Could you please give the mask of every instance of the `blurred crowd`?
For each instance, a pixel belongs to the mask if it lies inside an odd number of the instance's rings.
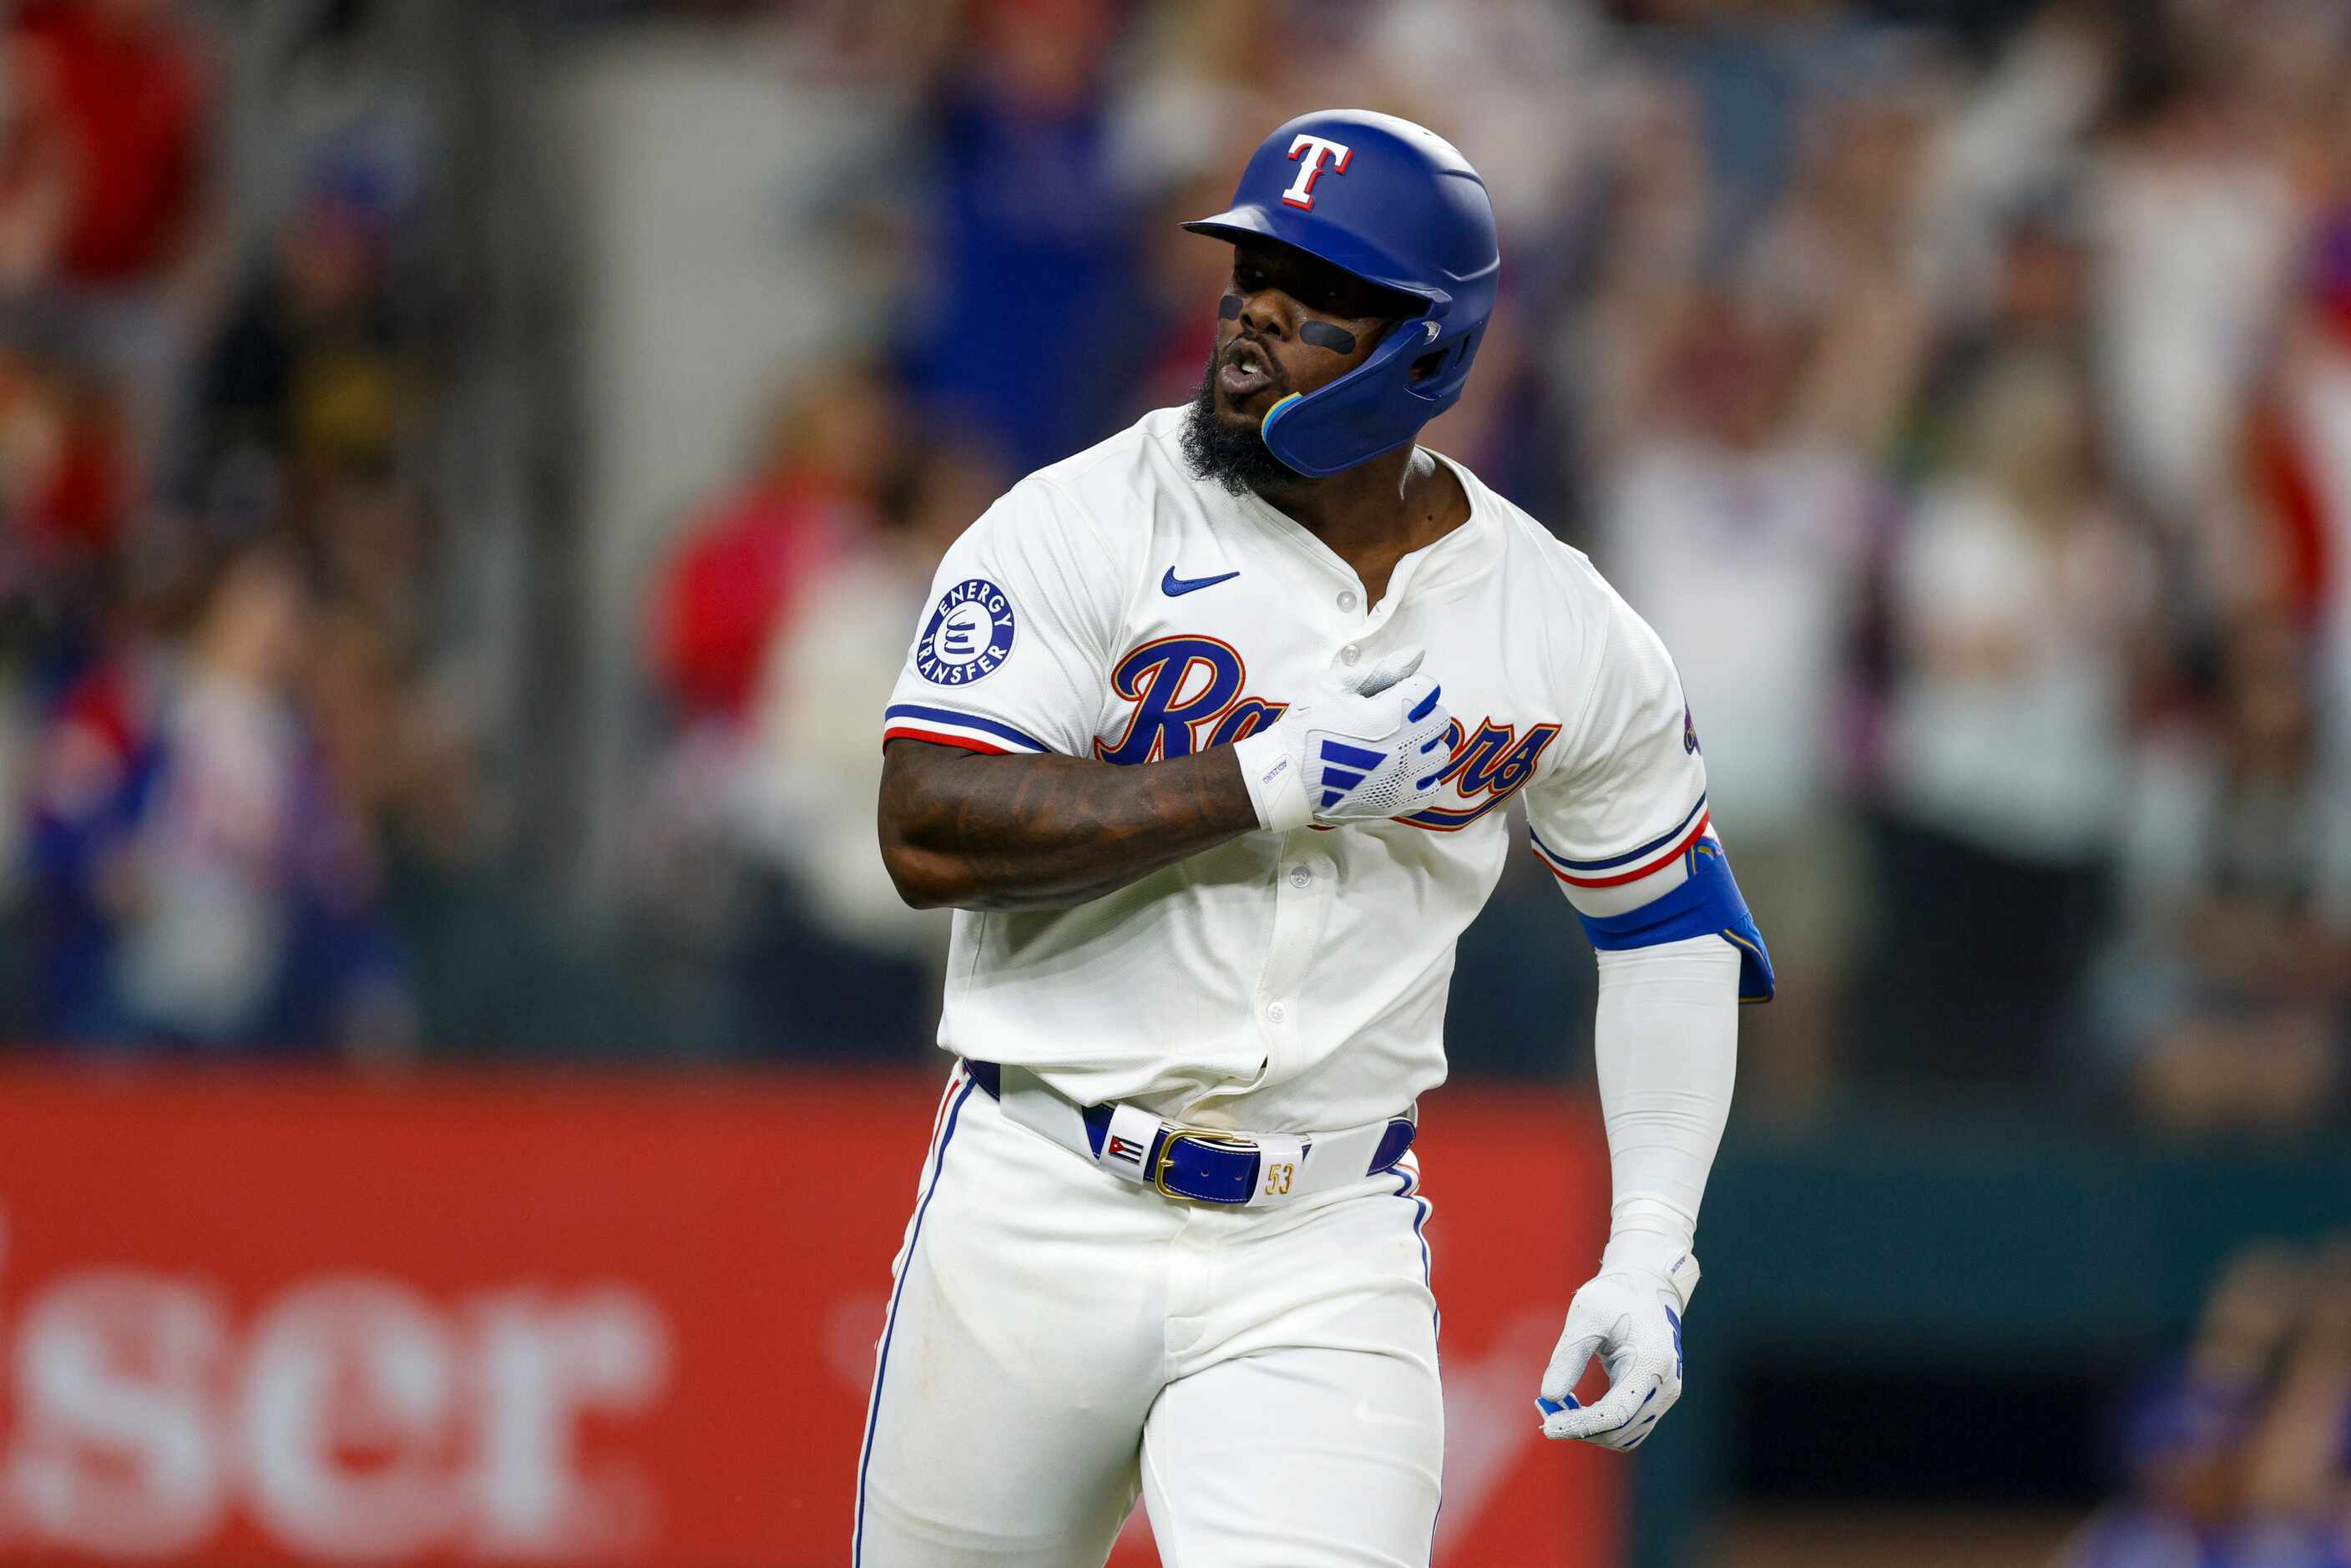
[[[432,162],[361,111],[323,128],[259,223],[225,225],[218,56],[171,0],[23,0],[8,22],[0,148],[0,1022],[44,1041],[402,1052],[493,1047],[528,1019],[577,1018],[638,968],[718,1001],[690,1028],[649,1007],[651,1039],[712,1053],[914,1055],[925,1045],[946,926],[897,904],[872,849],[873,735],[941,549],[1012,479],[1192,392],[1228,253],[1175,226],[1222,204],[1247,149],[1296,111],[1342,101],[1402,112],[1448,134],[1484,172],[1503,228],[1505,295],[1466,401],[1426,434],[1588,553],[1674,649],[1708,752],[1718,819],[1780,967],[1781,999],[1748,1016],[1747,1104],[1801,1116],[1856,1085],[2032,1092],[2179,1131],[2295,1129],[2341,1115],[2351,1090],[2351,12],[2337,0],[966,0],[539,6],[555,33],[685,25],[728,29],[777,61],[776,90],[855,91],[887,110],[885,143],[809,204],[857,277],[829,344],[744,414],[747,458],[681,514],[634,625],[590,629],[641,645],[653,727],[617,936],[539,936],[495,892],[500,809],[433,616],[446,532],[468,515],[431,476],[455,283],[431,266]],[[1450,1037],[1461,1069],[1556,1072],[1589,1020],[1579,941],[1548,880],[1522,855],[1464,948]],[[486,967],[480,949],[601,941],[595,960]]]
[[[66,0],[14,6],[5,37],[0,309],[0,614],[5,614],[0,758],[15,789],[4,875],[17,909],[7,946],[18,1029],[92,1047],[162,1039],[215,1043],[407,1035],[360,814],[367,784],[329,754],[328,687],[390,657],[396,629],[350,582],[321,594],[327,558],[381,582],[370,516],[403,508],[393,471],[404,347],[381,321],[380,261],[390,213],[325,167],[270,260],[238,279],[219,187],[215,57],[171,7],[147,0]]]
[[[345,47],[366,6],[319,7],[273,64],[281,101],[265,157],[235,146],[229,19],[167,0],[22,0],[0,28],[0,1032],[85,1052],[339,1051],[365,1061],[405,1060],[422,1041],[418,986],[446,938],[433,915],[434,881],[474,863],[485,816],[462,698],[435,662],[435,395],[447,351],[449,283],[432,249],[433,198],[416,137],[380,78]]]
[[[2142,1379],[2121,1411],[2117,1446],[2123,1496],[2088,1521],[2061,1555],[2056,1568],[2127,1568],[2176,1563],[2190,1568],[2341,1568],[2351,1563],[2351,1241],[2339,1240],[2313,1253],[2270,1245],[2249,1249],[2227,1265],[2206,1303],[2203,1317],[2187,1354]]]

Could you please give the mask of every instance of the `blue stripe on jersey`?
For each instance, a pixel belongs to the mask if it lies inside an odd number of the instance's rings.
[[[1601,871],[1626,864],[1667,847],[1687,830],[1705,808],[1707,797],[1702,793],[1696,803],[1676,827],[1636,849],[1605,859],[1578,861],[1561,856],[1544,845],[1530,826],[1530,838],[1547,859],[1562,868],[1575,871]]]

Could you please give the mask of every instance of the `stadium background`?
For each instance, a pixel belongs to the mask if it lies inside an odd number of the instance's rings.
[[[927,1045],[946,918],[898,907],[872,848],[876,717],[943,544],[1009,479],[1190,392],[1227,252],[1172,226],[1222,202],[1245,149],[1294,111],[1357,103],[1432,124],[1485,171],[1504,229],[1505,298],[1466,402],[1426,434],[1591,554],[1676,650],[1712,766],[1719,818],[1781,969],[1782,999],[1749,1017],[1735,1123],[1708,1202],[1688,1396],[1635,1462],[1536,1442],[1532,1386],[1605,1202],[1589,1080],[1589,956],[1548,879],[1523,855],[1464,945],[1448,1029],[1457,1080],[1424,1105],[1449,1396],[1446,1563],[2340,1564],[2351,1560],[2351,13],[2337,0],[831,0],[768,4],[637,0],[21,0],[0,10],[0,1555],[13,1561],[840,1563],[872,1337],[943,1063]]]

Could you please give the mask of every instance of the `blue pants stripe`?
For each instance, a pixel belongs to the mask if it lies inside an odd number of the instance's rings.
[[[858,1476],[852,1549],[852,1568],[862,1568],[862,1550],[866,1482],[872,1454],[892,1336],[907,1275],[911,1274],[924,1217],[937,1189],[946,1148],[952,1139],[962,1107],[976,1085],[967,1079],[956,1097],[935,1145],[929,1182],[918,1206],[904,1260],[894,1286],[882,1339]]]

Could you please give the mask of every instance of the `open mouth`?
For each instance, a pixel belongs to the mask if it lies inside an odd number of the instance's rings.
[[[1264,391],[1275,390],[1276,384],[1270,363],[1260,349],[1246,340],[1236,340],[1225,351],[1217,374],[1217,384],[1228,399],[1236,404],[1244,403]]]

